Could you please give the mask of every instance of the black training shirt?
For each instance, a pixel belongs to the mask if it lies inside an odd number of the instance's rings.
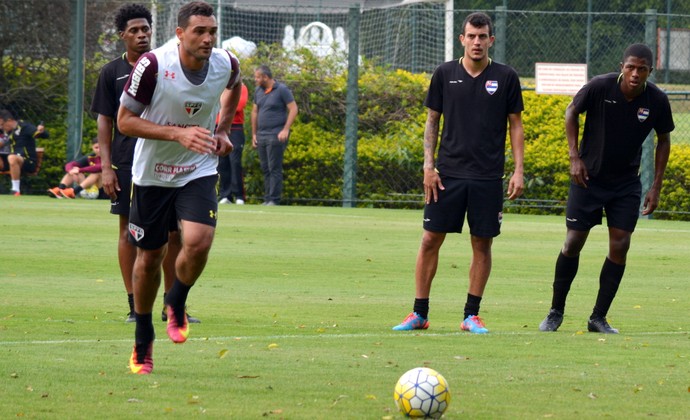
[[[114,134],[111,145],[111,156],[112,166],[118,169],[127,170],[131,170],[135,145],[138,138],[127,136],[121,133],[117,126],[117,114],[120,104],[120,97],[127,81],[133,68],[126,59],[126,55],[124,53],[122,56],[106,64],[102,69],[99,76],[97,86],[91,106],[91,111],[112,118],[114,127]]]
[[[506,65],[490,61],[489,66],[474,79],[466,71],[458,59],[440,65],[433,74],[425,102],[425,106],[443,114],[443,126],[436,165],[440,175],[457,178],[487,180],[501,179],[504,174],[506,137],[509,114],[520,113],[523,109],[522,93],[518,76],[514,69]]]
[[[620,73],[610,73],[595,77],[578,92],[571,103],[578,114],[586,112],[585,126],[579,148],[579,153],[586,166],[589,176],[605,181],[616,181],[638,175],[640,163],[642,145],[653,128],[657,134],[669,133],[675,128],[667,95],[652,83],[648,82],[642,94],[628,102],[620,90]]]

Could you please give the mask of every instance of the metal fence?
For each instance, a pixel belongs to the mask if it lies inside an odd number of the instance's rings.
[[[689,97],[690,70],[690,5],[661,1],[625,6],[628,10],[611,10],[617,2],[595,2],[591,0],[554,1],[559,10],[530,10],[540,3],[526,0],[500,1],[371,1],[325,0],[313,1],[281,0],[250,1],[208,0],[216,9],[220,30],[219,43],[249,53],[261,43],[285,49],[308,45],[316,54],[347,53],[353,7],[357,7],[359,53],[361,57],[415,73],[431,73],[436,66],[450,57],[457,57],[462,53],[457,39],[464,17],[475,9],[466,8],[471,4],[491,15],[496,25],[496,40],[492,57],[515,67],[524,83],[533,82],[536,62],[565,63],[587,63],[589,76],[617,70],[623,49],[632,42],[645,42],[653,47],[656,59],[655,82],[670,93],[677,127],[672,137],[675,143],[690,143]],[[68,142],[81,142],[81,121],[73,115],[88,110],[99,65],[122,53],[113,26],[114,11],[129,0],[0,0],[0,13],[10,25],[0,27],[1,62],[0,83],[0,107],[9,108],[25,118],[36,121],[62,121],[65,126],[56,130]],[[154,11],[155,44],[161,45],[173,38],[177,11],[186,0],[141,0]],[[22,81],[41,84],[43,78],[27,73],[46,71],[45,61],[64,60],[64,66],[51,72],[62,72],[56,83],[33,86],[22,85]],[[394,193],[396,184],[419,183],[421,192],[421,179],[397,179],[395,172],[387,175]],[[391,194],[393,201],[420,203],[416,194]],[[67,58],[79,57],[83,54],[84,72],[68,67]],[[84,130],[93,130],[92,116],[84,113]],[[84,87],[79,97],[75,98],[75,80],[81,80]],[[320,197],[290,197],[295,202],[310,202]],[[84,9],[83,28],[75,18],[82,5]],[[563,204],[544,201],[536,205],[558,208]],[[68,111],[76,101],[81,108],[71,115]],[[80,45],[74,38],[82,33],[84,45]],[[341,180],[343,173],[332,175]],[[70,130],[77,123],[79,130]],[[71,27],[69,36],[64,30]]]

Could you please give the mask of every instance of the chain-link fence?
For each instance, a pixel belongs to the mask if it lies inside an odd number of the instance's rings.
[[[370,60],[393,69],[430,74],[436,66],[450,57],[459,57],[462,52],[457,38],[465,16],[472,11],[485,10],[495,21],[496,41],[491,53],[497,61],[508,63],[517,70],[527,90],[534,87],[535,63],[586,63],[589,76],[618,70],[622,52],[631,42],[645,42],[654,48],[656,62],[653,80],[669,92],[676,122],[673,143],[690,143],[689,93],[690,77],[690,4],[660,0],[630,3],[585,0],[565,1],[487,1],[305,0],[209,0],[216,10],[219,24],[219,44],[247,58],[263,45],[286,51],[307,47],[315,56],[333,56],[342,58],[342,69],[346,69],[353,26],[357,32],[359,61]],[[85,7],[84,38],[83,109],[88,110],[100,66],[123,52],[112,22],[117,7],[132,1],[109,0],[0,0],[0,13],[4,24],[0,27],[0,108],[8,108],[23,118],[50,123],[54,138],[81,142],[70,137],[67,109],[72,102],[70,80],[75,80],[68,60],[75,55],[75,11],[81,4]],[[357,163],[357,189],[367,180],[388,186],[389,194],[379,200],[421,206],[421,174],[413,171],[403,174],[397,172],[385,173],[368,167],[366,159]],[[155,44],[159,46],[173,38],[177,11],[186,0],[141,0],[153,11]],[[345,169],[339,156],[337,164],[324,165],[323,179],[342,186]],[[328,198],[301,193],[287,198],[288,202],[329,202]],[[84,117],[84,133],[95,133],[93,116]],[[287,72],[277,76],[289,86],[299,78]],[[546,198],[537,205],[558,209],[563,207],[562,201],[549,202]],[[63,165],[63,156],[47,156],[46,163]],[[318,92],[323,80],[314,79],[312,92]],[[245,69],[244,80],[252,88],[251,72]],[[251,172],[246,174],[249,182],[260,178],[260,174]],[[333,127],[333,132],[345,132],[344,127]],[[286,173],[286,183],[290,183],[289,167]],[[369,112],[360,105],[359,114]],[[259,169],[249,164],[248,171]],[[351,25],[354,14],[358,22]],[[250,152],[246,159],[256,158]],[[418,155],[419,168],[423,157]],[[523,205],[534,205],[526,200]],[[399,150],[390,153],[405,154]]]

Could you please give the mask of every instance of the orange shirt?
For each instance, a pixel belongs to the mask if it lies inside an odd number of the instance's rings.
[[[231,125],[244,125],[244,109],[248,100],[248,90],[245,84],[241,84],[241,93],[239,101],[236,110],[234,118]],[[218,114],[216,118],[216,126],[219,122],[220,114]]]

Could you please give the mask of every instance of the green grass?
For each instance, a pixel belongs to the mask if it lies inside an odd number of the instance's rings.
[[[605,228],[595,228],[582,255],[579,274],[572,288],[564,324],[557,333],[540,333],[537,326],[549,309],[553,265],[565,233],[562,217],[505,215],[503,233],[494,244],[494,269],[483,301],[482,315],[492,333],[479,337],[458,331],[467,285],[469,250],[468,235],[449,235],[444,246],[431,298],[430,329],[420,333],[395,333],[389,329],[411,311],[414,263],[421,235],[421,211],[300,207],[222,206],[213,250],[207,268],[188,298],[189,310],[203,322],[192,326],[189,342],[176,346],[167,339],[163,323],[156,317],[155,367],[152,376],[129,375],[127,365],[133,341],[133,324],[125,324],[126,299],[116,260],[117,217],[108,214],[108,202],[0,196],[0,367],[0,418],[186,418],[367,419],[398,418],[392,395],[396,379],[411,367],[428,366],[440,371],[450,383],[452,398],[447,419],[687,418],[690,394],[689,284],[690,224],[642,219],[634,236],[625,277],[608,319],[622,334],[607,336],[583,332],[595,298],[599,271],[607,249]]]

